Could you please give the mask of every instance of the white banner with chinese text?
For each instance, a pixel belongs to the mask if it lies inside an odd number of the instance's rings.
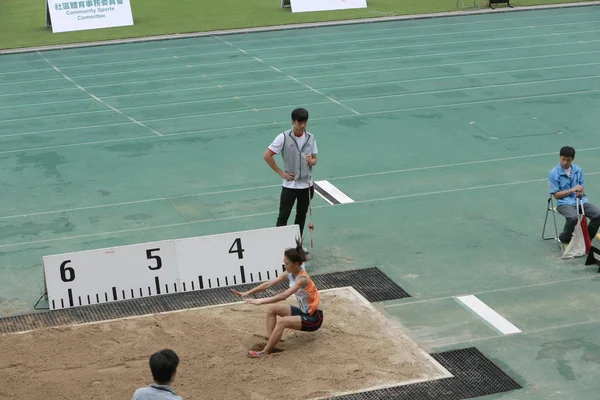
[[[133,25],[133,18],[130,4],[130,0],[80,0],[76,1],[56,0],[47,0],[48,10],[50,14],[52,29],[54,33],[62,32],[86,30]]]
[[[291,8],[293,13],[302,12],[322,11],[352,9],[361,8],[367,8],[367,0],[291,0]],[[283,8],[283,1],[282,6]]]

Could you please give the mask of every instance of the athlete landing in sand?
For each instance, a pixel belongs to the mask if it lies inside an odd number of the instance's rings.
[[[271,353],[282,337],[284,329],[292,329],[302,331],[316,331],[321,327],[323,320],[323,312],[319,309],[320,303],[320,296],[318,290],[304,268],[304,263],[307,259],[307,255],[303,249],[301,240],[297,240],[297,246],[286,250],[284,254],[284,263],[286,272],[278,277],[263,283],[247,292],[240,292],[232,289],[232,293],[245,298],[245,302],[256,305],[269,304],[266,313],[266,322],[268,342],[262,351],[256,351],[250,350],[248,354],[251,357],[261,357]],[[264,291],[276,285],[289,280],[289,288],[280,294],[271,297],[260,299],[248,299],[247,296]],[[284,300],[294,294],[298,301],[298,307],[281,304],[273,304]]]

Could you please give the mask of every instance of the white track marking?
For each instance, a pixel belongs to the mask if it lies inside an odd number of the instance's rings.
[[[351,44],[369,42],[379,42],[389,40],[397,41],[401,40],[417,38],[423,38],[449,35],[448,31],[439,33],[433,33],[403,36],[387,36],[375,38],[335,41],[330,41],[317,43],[303,44],[258,48],[254,48],[250,51],[264,51],[294,49],[306,47],[314,48],[320,46],[337,46],[347,44]],[[209,53],[203,52],[199,54],[181,54],[162,57],[144,58],[122,61],[117,61],[101,63],[83,64],[60,66],[61,70],[66,70],[78,68],[83,68],[138,63],[147,63],[152,61],[173,60],[197,57],[207,57],[211,58],[218,55],[229,54],[233,54],[237,51],[229,51],[225,52],[217,52]],[[575,25],[580,26],[586,24],[600,24],[600,21],[588,21],[541,25],[533,26],[529,25],[497,28],[479,30],[463,31],[452,34],[459,35],[472,35],[480,33],[485,33],[505,31],[514,31],[520,29],[530,30],[533,28],[543,28]],[[0,72],[0,75],[15,74],[46,71],[51,71],[53,70],[45,67],[40,69],[35,69],[15,71]]]
[[[194,221],[160,225],[106,232],[52,238],[34,241],[16,243],[12,243],[0,245],[0,248],[4,248],[28,245],[34,245],[44,243],[68,240],[85,238],[103,236],[113,236],[119,234],[176,227],[194,224],[227,220],[231,220],[278,214],[278,211],[267,212],[243,215],[209,219],[198,220]],[[414,197],[425,196],[455,192],[460,192],[483,189],[541,182],[546,182],[548,179],[533,179],[535,180],[518,181],[480,186],[476,186],[457,189],[445,190],[430,192],[396,196],[358,201],[348,204],[367,203]],[[321,206],[314,206],[313,209],[331,207],[330,205],[325,205]],[[599,174],[600,172],[585,173],[589,176]]]
[[[110,105],[98,97],[94,95],[78,84],[50,62],[46,57],[39,52],[37,52],[39,56],[45,60],[49,64],[59,73],[66,79],[88,95],[110,109],[125,117],[131,121],[149,130],[153,133],[158,136],[162,136],[162,134],[155,130],[142,123],[131,117],[125,114],[121,111]]]
[[[552,34],[545,33],[543,34],[530,35],[524,36],[498,37],[459,41],[454,41],[435,43],[416,44],[410,45],[389,46],[377,47],[369,46],[369,48],[363,49],[333,51],[318,53],[312,53],[308,56],[305,54],[290,55],[264,58],[266,60],[289,59],[298,58],[318,57],[343,54],[353,54],[363,52],[383,52],[394,49],[405,49],[424,48],[438,46],[449,46],[453,45],[500,41],[511,40],[517,40],[541,38],[542,37],[546,38]],[[593,33],[598,33],[600,30],[596,29],[597,30],[574,31],[561,33],[556,36],[569,35],[573,35]]]
[[[317,67],[367,63],[378,63],[382,61],[427,58],[432,57],[437,58],[441,56],[452,56],[476,53],[495,52],[506,50],[510,51],[526,49],[531,49],[543,47],[563,46],[574,45],[582,45],[582,41],[575,41],[577,42],[555,43],[541,45],[519,46],[496,48],[490,48],[453,52],[432,53],[413,55],[386,57],[381,58],[369,57],[360,60],[348,61],[341,61],[316,64],[296,65],[293,67],[281,67],[281,69],[295,69],[312,68]],[[595,43],[600,42],[600,40],[587,40],[586,43]],[[482,61],[476,61],[470,63],[485,63],[486,59]],[[553,55],[545,55],[541,57],[550,57]],[[426,66],[420,66],[420,68],[424,68]]]
[[[450,32],[432,33],[415,35],[401,36],[388,36],[375,38],[319,42],[321,43],[298,44],[281,46],[258,48],[252,48],[251,51],[290,50],[305,47],[314,48],[320,46],[336,46],[340,45],[370,42],[379,42],[387,40],[401,41],[406,39],[423,38],[442,36],[452,36],[467,35],[487,34],[491,32],[508,31],[513,31],[521,29],[528,30],[535,28],[542,28],[572,25],[580,26],[586,24],[600,25],[600,20],[566,23],[544,25],[532,26],[531,25],[525,26],[507,27],[487,29],[455,32],[449,33]]]
[[[368,112],[361,113],[361,115],[374,115],[401,112],[451,107],[469,105],[478,105],[486,103],[491,103],[540,98],[568,96],[579,94],[587,94],[600,92],[600,90],[589,90],[561,93],[507,98],[448,104],[444,105],[428,106]],[[86,145],[100,144],[133,140],[142,140],[149,137],[132,137],[130,138],[125,138],[102,141],[96,141],[59,145],[19,149],[0,151],[0,154],[15,153],[24,151],[43,150],[54,148],[70,147]],[[243,128],[266,126],[274,126],[273,122],[264,124],[248,125],[192,131],[163,134],[163,136],[177,136],[208,132],[238,129]],[[7,135],[0,136],[2,137],[37,134],[38,133],[74,130],[129,124],[129,122],[122,123],[99,125],[83,127],[58,129]],[[333,116],[312,118],[312,121],[319,120],[326,120],[356,116],[353,113],[346,115],[339,115]],[[321,105],[327,103],[317,103]]]
[[[474,295],[480,295],[499,292],[533,288],[533,287],[546,286],[562,284],[572,282],[576,282],[582,280],[592,280],[596,277],[584,276],[580,276],[580,277],[539,283],[526,285],[515,286],[484,291],[475,292]],[[415,304],[428,303],[452,299],[456,298],[458,296],[452,295],[453,296],[448,296],[432,298],[414,301],[410,301],[409,299],[403,299],[404,301],[400,303],[385,305],[384,308],[392,308],[408,306]]]
[[[361,97],[344,99],[341,101],[350,102],[376,100],[380,99],[391,98],[426,95],[451,92],[515,86],[519,86],[561,81],[579,80],[584,79],[600,78],[600,75],[589,76],[532,81],[471,87],[464,87],[453,89],[398,94],[366,97]],[[122,114],[134,122],[145,127],[148,127],[142,123],[149,122],[155,122],[220,115],[226,115],[252,112],[256,112],[257,109],[246,109],[200,114],[195,114],[173,117],[169,117],[137,121],[118,110],[97,99],[112,109]],[[0,138],[30,135],[51,132],[74,130],[80,130],[92,128],[121,125],[124,123],[109,124],[55,129],[40,131],[23,132],[12,134],[0,135]],[[474,102],[460,103],[449,105],[427,106],[398,110],[393,111],[408,111],[432,108],[439,108],[477,103],[483,103],[501,101],[502,99],[493,99],[491,100],[483,100]],[[600,91],[600,90],[591,90],[587,91],[583,91],[555,94],[519,97],[519,99],[576,94]],[[331,101],[347,109],[355,114],[360,115],[357,111],[330,97],[313,89],[312,91],[319,93]],[[279,106],[258,108],[262,111],[279,109],[290,107],[290,105],[281,105]],[[376,112],[366,112],[361,115],[369,115],[388,112],[392,111],[380,111]],[[327,104],[327,102],[316,102],[312,103],[306,103],[307,106],[316,105]],[[18,119],[1,121],[0,122],[4,122],[20,120],[29,118]],[[162,134],[155,132],[160,136],[169,136],[173,134]],[[63,114],[58,116],[73,115],[71,114]],[[96,113],[101,111],[86,112],[89,113]],[[54,116],[48,116],[49,119]]]
[[[554,82],[558,82],[578,80],[585,80],[597,78],[600,78],[600,75],[590,75],[592,76],[587,76],[568,78],[560,78],[543,80],[519,82],[503,84],[498,84],[457,88],[453,89],[435,90],[410,93],[406,93],[390,95],[384,95],[343,99],[343,101],[359,101],[403,97],[425,95],[451,92],[476,90],[492,88],[508,87],[538,84]]]
[[[578,16],[589,16],[589,13],[578,13],[576,14],[572,14],[548,15],[544,16],[538,15],[529,17],[514,19],[516,18],[495,19],[491,20],[485,19],[480,16],[477,20],[473,19],[467,22],[458,22],[454,21],[452,24],[453,27],[466,25],[465,26],[484,24],[488,26],[496,22],[501,24],[510,21],[526,21],[536,19],[546,19],[559,18],[563,20],[566,18]],[[384,32],[418,29],[425,28],[420,24],[409,26],[398,24],[399,25],[389,28],[368,30],[367,33],[374,32]],[[353,33],[352,31],[347,31],[343,32],[331,32],[320,34],[298,35],[299,38],[319,37],[340,36],[347,36]],[[266,38],[236,41],[233,43],[248,43],[263,42],[277,40],[289,40],[289,38],[273,37],[271,38]],[[425,26],[426,29],[435,28],[448,28],[449,24],[433,24]],[[364,32],[360,30],[356,34],[363,34]],[[385,23],[385,21],[375,22],[378,23]],[[456,34],[460,34],[464,31],[460,31]]]
[[[409,79],[349,85],[343,85],[320,88],[320,90],[330,90],[343,89],[357,87],[367,87],[385,85],[393,83],[424,82],[438,80],[450,80],[478,76],[495,75],[501,72],[505,74],[519,72],[538,71],[573,68],[600,65],[600,61],[593,63],[570,64],[542,67],[495,71],[477,73],[454,75],[446,75],[423,78]],[[316,79],[330,77],[396,71],[429,68],[477,63],[480,62],[470,62],[468,63],[458,63],[438,65],[431,65],[424,67],[410,67],[352,73],[305,77],[304,79]],[[123,95],[103,96],[104,99],[129,97],[167,93],[208,89],[215,89],[219,86],[214,85],[161,91],[146,92]],[[231,100],[233,96],[227,96],[198,100],[179,102],[163,103],[130,107],[120,107],[121,110],[137,109],[157,107],[168,105],[187,104],[218,101],[223,100]],[[86,101],[91,99],[86,98],[61,101],[25,104],[21,105],[0,106],[0,109],[16,108],[23,107],[32,107],[42,105]],[[223,88],[227,88],[241,86],[270,84],[274,82],[287,82],[287,79],[273,80],[222,85]],[[244,98],[267,97],[272,95],[289,93],[289,90],[239,96],[239,98]],[[541,58],[550,56],[536,56],[534,57],[526,57],[517,59]],[[494,61],[509,61],[514,59],[491,60]],[[299,92],[307,92],[311,89],[299,90]],[[600,53],[600,51],[594,52],[585,52],[585,54],[590,53]],[[566,55],[577,55],[581,53],[565,54]],[[21,94],[11,94],[14,96],[21,96]],[[11,96],[11,95],[0,95],[0,97],[5,96]],[[78,90],[76,88],[68,90]],[[24,94],[34,94],[34,92]]]
[[[250,54],[246,51],[238,47],[219,37],[215,37],[230,46],[237,49],[237,50],[270,68],[307,88],[312,91],[326,98],[332,102],[348,110],[357,115],[361,114],[352,108],[345,105],[329,96],[310,86],[302,82],[296,78],[288,74],[284,73],[279,69],[271,65],[257,57]]]
[[[385,69],[371,70],[330,74],[323,75],[303,76],[302,79],[319,79],[332,77],[371,74],[383,72],[388,72],[409,70],[431,68],[479,64],[497,63],[521,60],[526,60],[546,58],[563,57],[576,56],[590,54],[596,54],[600,53],[600,50],[596,51],[592,51],[568,53],[562,53],[536,56],[532,56],[509,58],[504,58],[496,59],[471,61],[454,63],[436,64],[430,64],[422,66],[405,67]],[[564,66],[570,65],[569,63]],[[495,73],[501,73],[501,71]]]
[[[600,320],[586,320],[586,321],[571,323],[567,324],[555,325],[537,329],[533,329],[525,331],[520,333],[519,336],[524,335],[530,335],[547,332],[552,330],[570,328],[593,324],[600,324]],[[463,340],[447,342],[440,341],[440,342],[435,344],[436,347],[448,347],[466,343],[471,343],[502,338],[506,338],[506,335],[493,335],[495,336],[490,336],[478,338],[474,338]]]
[[[383,52],[394,49],[417,48],[436,46],[448,46],[458,44],[463,44],[494,41],[502,40],[503,41],[513,39],[517,40],[543,37],[547,37],[548,34],[521,36],[496,38],[491,38],[462,41],[445,42],[432,44],[433,43],[414,45],[388,46],[380,47],[371,47],[366,49],[346,50],[334,52],[314,53],[309,54],[312,57],[326,56],[344,54],[353,54],[359,52],[363,52],[374,51]],[[76,76],[76,79],[94,77],[130,74],[132,71],[116,71],[107,73],[83,75]],[[174,67],[142,69],[137,70],[136,73],[163,71],[176,69],[181,70],[185,68],[183,65]],[[306,54],[300,55],[293,55],[265,58],[261,62],[266,64],[266,61],[270,60],[300,58],[307,58]],[[246,61],[242,60],[240,61],[232,61],[195,65],[195,68],[203,66],[212,66],[236,64],[244,63]],[[33,80],[4,83],[0,85],[10,85],[41,81],[45,82],[55,80],[59,78],[48,78],[50,79]],[[587,31],[583,31],[565,32],[559,34],[561,35],[570,35],[600,32],[600,30],[591,30]],[[298,68],[299,67],[282,67],[281,70],[287,69]],[[477,51],[494,51],[494,49],[482,49]],[[312,64],[304,67],[323,65],[321,64]],[[509,50],[518,49],[519,47],[506,48]],[[596,40],[586,40],[587,43],[594,42]],[[367,59],[376,60],[373,58],[367,57]],[[421,57],[430,55],[417,55]],[[241,73],[247,73],[248,71],[238,72]],[[535,47],[544,47],[542,46],[532,46]],[[473,52],[468,50],[466,53]]]
[[[278,187],[281,185],[268,185],[264,186],[256,186],[245,188],[200,193],[175,196],[168,196],[156,198],[137,200],[125,202],[114,203],[48,211],[13,215],[0,217],[0,220],[58,213],[60,213],[101,208],[161,201],[171,199],[200,196],[214,195]],[[406,173],[434,169],[444,169],[470,165],[494,163],[524,159],[557,155],[556,152],[547,152],[518,156],[480,160],[412,168],[384,171],[354,175],[328,178],[330,180],[334,180],[349,179],[383,175]],[[600,147],[585,148],[577,149],[577,153],[600,150]],[[586,175],[592,175],[595,173],[586,173]]]
[[[315,67],[319,66],[342,65],[360,63],[380,62],[380,61],[404,59],[431,57],[436,57],[448,55],[456,55],[482,52],[495,52],[503,50],[513,51],[517,49],[523,49],[571,45],[582,45],[581,41],[574,41],[576,42],[554,43],[540,45],[518,46],[495,48],[489,48],[474,50],[454,52],[433,53],[405,56],[389,57],[381,58],[367,57],[363,60],[351,61],[339,61],[327,63],[302,65],[296,65],[293,67],[281,67],[282,70],[294,68],[298,69]],[[184,79],[198,79],[198,76],[194,76],[181,78],[181,77],[166,78],[113,84],[92,86],[88,86],[89,88],[96,87],[102,87],[140,83],[166,81]],[[247,70],[237,72],[217,73],[210,74],[211,77],[218,76],[245,74],[252,72],[265,72],[269,69]],[[57,80],[61,78],[30,80],[4,83],[0,83],[0,86],[9,85],[25,84],[39,82],[45,82],[51,80]],[[600,40],[586,40],[586,44],[600,42]],[[79,76],[76,78],[87,77],[91,75]],[[198,67],[202,65],[196,65],[193,67]],[[183,67],[178,67],[178,69],[183,69]],[[155,71],[155,68],[150,71]]]
[[[522,13],[519,18],[489,19],[485,19],[481,17],[476,20],[472,19],[466,22],[453,22],[452,26],[472,26],[484,24],[488,26],[495,23],[503,24],[508,21],[548,20],[556,18],[563,20],[568,18],[594,15],[588,12],[586,13],[560,14],[558,15],[538,15],[530,12],[525,18]],[[167,50],[190,49],[201,49],[217,45],[219,43],[204,43],[200,45],[166,46],[162,46],[166,42],[159,42],[158,47],[111,52],[103,52],[100,54],[84,54],[58,57],[57,60],[61,60],[96,57],[104,57],[109,55],[132,54],[146,52],[158,52]],[[302,38],[340,36],[348,36],[355,33],[361,35],[365,33],[363,30],[354,31],[332,32],[302,35],[296,34],[296,36]],[[416,29],[422,29],[423,25],[414,25],[408,26],[399,24],[390,28],[378,29],[371,29],[367,30],[368,33],[375,32],[391,32]],[[283,39],[280,37],[269,37],[265,38],[235,41],[235,43],[248,43],[265,42]],[[447,28],[449,24],[433,24],[425,26],[429,29],[432,28]],[[28,63],[32,60],[24,61],[11,61],[7,63]],[[372,22],[377,23],[382,23],[391,22],[383,19]],[[353,26],[345,24],[339,26]],[[300,30],[299,32],[305,32],[308,30]],[[294,29],[293,24],[289,29]],[[457,34],[464,32],[460,30]],[[314,28],[319,28],[319,26],[314,26]],[[243,34],[251,34],[251,32],[245,33]],[[204,37],[209,37],[209,33]],[[238,36],[243,37],[246,35],[239,35]]]

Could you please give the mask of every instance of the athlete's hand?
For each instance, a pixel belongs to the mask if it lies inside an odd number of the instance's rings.
[[[251,304],[258,305],[262,304],[262,299],[245,299],[244,301],[247,303]]]

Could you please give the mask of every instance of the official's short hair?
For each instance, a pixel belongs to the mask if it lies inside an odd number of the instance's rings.
[[[565,146],[560,149],[560,156],[567,157],[575,158],[575,154],[576,152],[574,148],[569,146]]]
[[[179,358],[173,350],[165,349],[153,354],[150,358],[149,363],[153,378],[157,384],[165,384],[171,381],[173,373],[176,371],[179,363]]]
[[[309,114],[307,110],[303,108],[297,108],[293,110],[291,115],[292,121],[305,122],[309,119]]]

